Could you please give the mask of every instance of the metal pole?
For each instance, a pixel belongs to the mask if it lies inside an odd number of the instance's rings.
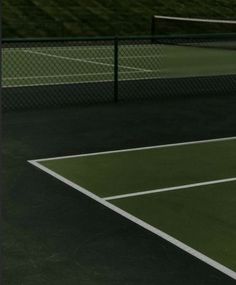
[[[152,17],[151,26],[151,35],[154,36],[156,35],[156,26],[155,28],[156,22],[156,17],[154,16]]]
[[[151,37],[151,41],[154,45],[155,41],[154,38],[156,34],[156,20],[155,16],[152,17],[151,26],[151,33],[152,39]]]

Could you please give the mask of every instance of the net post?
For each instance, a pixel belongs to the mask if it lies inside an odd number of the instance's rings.
[[[118,80],[119,72],[119,41],[118,37],[115,37],[114,40],[114,102],[118,102],[119,88],[118,84],[119,84]]]
[[[151,43],[156,43],[154,41],[154,37],[156,32],[155,23],[155,17],[153,14],[151,22]]]
[[[156,17],[154,16],[152,16],[151,25],[151,35],[154,36],[155,36],[156,31],[155,26]]]

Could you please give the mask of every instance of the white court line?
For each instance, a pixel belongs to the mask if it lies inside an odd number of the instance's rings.
[[[80,192],[91,198],[122,216],[157,235],[167,241],[191,255],[195,257],[230,277],[236,281],[236,272],[214,260],[205,255],[180,241],[164,232],[159,229],[154,227],[140,219],[134,216],[103,199],[91,192],[67,179],[42,165],[35,160],[32,160],[28,162],[45,172]]]
[[[97,61],[87,60],[83,59],[75,58],[68,57],[55,55],[49,54],[43,52],[31,51],[27,50],[23,50],[23,52],[35,54],[40,55],[51,57],[59,59],[63,59],[68,60],[81,62],[94,64],[99,65],[107,66],[112,67],[114,67],[114,64],[104,63],[99,62]],[[144,72],[147,71],[149,72],[153,70],[151,70],[145,69],[132,67],[123,65],[117,65],[121,68],[123,68],[135,70],[139,70]]]
[[[141,55],[123,56],[122,53],[119,57],[120,60],[124,59],[141,58],[162,58],[166,57],[166,56],[162,54],[150,55]],[[113,61],[114,57],[115,56],[97,56],[95,57],[87,57],[83,58],[83,60],[104,59],[110,59],[108,60],[112,59]],[[23,51],[17,50],[19,51],[15,51],[17,52],[21,52]],[[25,52],[28,50],[24,49],[23,49],[25,51],[22,52]],[[73,50],[77,52],[79,51],[75,50]],[[29,50],[32,51],[32,50],[33,49]]]
[[[44,83],[46,82],[41,83],[25,84],[6,85],[2,84],[2,87],[5,88],[27,87],[46,86],[62,85],[79,84],[95,83],[114,82],[114,80],[113,79],[110,79],[106,80],[89,80],[77,82],[79,81],[59,82],[54,82]],[[187,78],[192,78],[199,77],[195,75],[191,76],[180,76],[172,77],[171,75],[167,76],[160,76],[159,74],[156,76],[149,76],[137,77],[133,78],[119,79],[120,82],[129,81],[145,80],[160,79],[171,79],[176,78],[174,79],[182,78],[180,79]],[[151,70],[149,71],[145,71],[146,75],[147,74],[154,72],[161,72],[158,70]],[[128,73],[128,71],[123,71],[118,73],[123,74]],[[139,71],[133,73],[142,73],[143,71],[137,72]],[[223,74],[218,74],[221,75],[225,75]],[[231,74],[234,75],[234,73]],[[134,72],[129,72],[132,73]],[[217,76],[219,75],[214,75]]]
[[[93,49],[98,50],[103,49],[110,50],[113,54],[114,49],[114,45],[110,46],[66,46],[62,47],[58,46],[46,47],[41,47],[44,49],[51,49],[52,47],[57,49],[75,50],[77,49],[81,50],[86,49],[84,50]],[[121,45],[120,48],[122,50],[127,50],[127,48],[131,48],[134,49],[134,48],[138,49],[143,48],[145,49],[160,50],[163,45],[164,44],[154,44],[156,45],[151,44],[147,44],[139,45],[141,44],[137,44],[135,45]],[[7,52],[13,52],[11,51],[20,52],[22,48],[23,47],[17,47],[19,48],[13,47],[9,47],[5,49],[2,51]],[[31,50],[35,49],[39,49],[39,47],[30,47]]]
[[[142,196],[157,193],[165,192],[170,191],[180,190],[185,189],[211,185],[230,182],[236,181],[236,177],[232,177],[234,178],[231,178],[216,180],[209,181],[197,183],[183,185],[179,186],[169,187],[152,190],[137,192],[130,193],[126,194],[112,196],[108,197],[107,197],[102,198],[108,201],[109,200],[113,200],[127,198],[129,197]]]
[[[109,75],[113,75],[113,72],[106,72],[102,73],[90,73],[72,74],[67,74],[61,75],[63,74],[53,75],[48,75],[36,76],[18,77],[8,77],[2,79],[4,80],[25,80],[29,79],[46,78],[55,78],[59,77],[59,78],[63,77],[67,77],[84,76],[92,76]],[[119,72],[119,74],[130,74],[143,73],[143,71],[126,71],[122,72]],[[154,72],[158,72],[158,70],[154,70],[149,72],[148,73]]]
[[[26,84],[6,85],[3,84],[2,87],[5,88],[27,87],[45,86],[49,86],[77,84],[99,83],[110,82],[114,82],[114,79],[111,79],[107,80],[92,80],[80,81],[60,82],[40,83]],[[146,77],[148,76],[137,77],[133,78],[119,79],[120,82],[131,81],[143,80],[162,79],[175,79],[182,78],[180,79],[187,78],[191,78],[200,77],[195,75],[191,76],[188,75],[184,76],[183,75],[174,77],[170,75],[166,76],[160,76],[159,74],[156,76],[152,76]],[[154,72],[161,72],[157,70],[151,70],[149,71],[145,71],[146,75],[147,74]],[[221,75],[225,75],[223,73],[221,74],[215,74],[215,76]],[[123,74],[127,72],[125,72],[120,72],[120,74]],[[142,73],[142,71],[139,72]],[[234,73],[231,74],[234,75]]]
[[[119,56],[120,60],[125,59],[131,59],[135,58],[133,59],[140,58],[162,58],[167,57],[163,54],[158,53],[160,54],[146,55],[140,55],[126,56],[122,56],[122,54]],[[115,56],[107,56],[105,57],[95,57],[83,58],[83,60],[89,60],[110,59],[108,60],[112,59],[113,61],[114,57]],[[12,50],[18,52],[23,52],[20,50]],[[25,52],[27,51],[27,50],[22,48],[24,53]],[[75,48],[73,51],[77,52],[80,50],[75,50]],[[30,50],[32,53],[32,48]],[[10,52],[9,50],[8,52]]]
[[[159,145],[145,147],[131,148],[127,149],[123,149],[108,151],[91,153],[75,155],[61,156],[59,157],[45,158],[34,160],[37,162],[43,161],[58,160],[68,158],[73,158],[82,157],[93,156],[111,154],[127,152],[140,151],[144,150],[157,149],[173,147],[177,147],[182,146],[200,144],[205,144],[209,143],[222,142],[227,141],[236,140],[236,136],[232,137],[228,137],[212,139],[205,140],[193,141],[178,143]]]
[[[64,82],[46,83],[25,84],[9,85],[4,85],[1,87],[6,88],[10,88],[23,87],[27,87],[48,86],[57,86],[62,85],[79,84],[98,83],[110,82],[114,82],[114,80],[110,79],[108,80],[95,80],[93,81],[89,80],[83,81],[77,82],[79,81]],[[163,77],[159,77],[155,76],[156,77],[140,77],[132,78],[122,79],[118,80],[121,82],[130,81],[144,80],[159,79]],[[163,78],[165,78],[164,76]]]
[[[115,73],[113,72],[105,72],[103,73],[86,73],[72,74],[68,74],[48,75],[35,76],[11,77],[3,77],[2,80],[25,80],[29,79],[46,78],[58,78],[65,77],[84,76],[94,76],[94,77],[102,75],[112,75]],[[150,77],[134,78],[120,79],[119,81],[131,80],[144,79],[164,79],[173,78],[173,77],[163,76],[158,76],[156,77]],[[136,74],[141,73],[143,75],[144,71],[140,70],[136,70],[138,71],[121,71],[118,73],[122,75],[129,74]],[[158,73],[162,72],[162,73],[166,70],[164,69],[160,70],[155,70],[145,71],[145,75],[146,74],[153,73]],[[92,81],[86,81],[86,83],[89,82],[104,82],[107,80],[101,80],[99,81],[96,80]],[[189,78],[194,77],[196,76],[180,76],[180,78]],[[216,72],[215,76],[222,75],[222,73],[217,74]],[[39,84],[33,84],[31,85],[26,85],[29,86],[34,86]],[[78,84],[84,82],[82,81],[77,81]],[[47,84],[47,83],[44,85],[50,85],[55,83],[51,83]],[[108,80],[111,81],[115,81],[113,80]],[[175,77],[175,78],[179,78],[177,77]],[[70,82],[67,83],[70,84]],[[233,72],[232,75],[234,74]]]

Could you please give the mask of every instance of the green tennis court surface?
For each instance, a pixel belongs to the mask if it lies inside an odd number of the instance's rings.
[[[217,269],[236,279],[236,137],[231,138],[203,141],[118,151],[35,160],[29,161],[34,165],[125,217],[156,234]]]
[[[89,82],[114,81],[114,47],[107,45],[102,46],[70,46],[18,47],[4,48],[2,57],[3,63],[3,86],[8,87],[31,86],[44,85],[65,84]],[[132,45],[121,45],[119,48],[119,80],[127,80],[165,78],[177,78],[207,76],[230,75],[235,74],[236,58],[236,50],[230,50],[218,48],[208,48],[185,46],[169,45],[147,44],[136,44]]]

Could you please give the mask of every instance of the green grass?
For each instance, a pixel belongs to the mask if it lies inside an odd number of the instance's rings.
[[[112,35],[116,34],[123,35],[131,35],[150,34],[151,16],[155,14],[178,16],[218,18],[226,18],[230,19],[235,17],[236,4],[234,0],[205,0],[204,2],[196,0],[191,1],[187,0],[182,1],[172,0],[142,0],[138,1],[134,0],[121,1],[101,0],[82,0],[78,1],[74,0],[53,0],[49,1],[43,0],[5,0],[2,5],[3,7],[3,37],[34,37],[51,36]]]
[[[53,84],[83,82],[110,81],[114,79],[114,51],[112,46],[92,47],[44,47],[3,49],[3,86],[15,86]],[[209,48],[185,47],[161,45],[137,45],[131,46],[121,46],[119,52],[119,80],[158,78],[171,78],[186,77],[203,76],[226,75],[235,74],[236,58],[234,50],[228,50]]]
[[[152,194],[140,194],[139,192],[193,184],[232,178],[236,179],[236,139],[232,140],[185,145],[170,147],[145,149],[96,155],[82,156],[39,161],[38,163],[55,173],[84,188],[101,198],[108,201],[152,226],[163,231],[191,247],[235,271],[236,267],[236,243],[236,214],[235,207],[236,199],[235,182],[224,182],[219,184],[199,186],[195,188],[188,187],[184,189]],[[131,197],[117,197],[117,195],[131,194],[135,195]]]

